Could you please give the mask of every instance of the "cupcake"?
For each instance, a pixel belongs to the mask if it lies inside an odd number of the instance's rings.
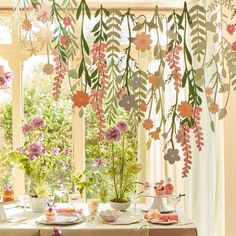
[[[45,213],[47,222],[48,221],[54,221],[56,216],[56,212],[54,208],[50,207],[49,207],[47,211]]]
[[[160,182],[156,183],[155,187],[154,185],[155,194],[158,195],[164,195],[165,193],[164,181],[162,179]]]
[[[170,182],[172,181],[171,178],[168,178],[168,182],[165,186],[165,193],[168,195],[174,194],[173,193],[174,188],[172,183]]]
[[[5,202],[14,201],[14,191],[12,185],[10,183],[6,182],[4,187],[3,190],[3,194],[2,201]]]

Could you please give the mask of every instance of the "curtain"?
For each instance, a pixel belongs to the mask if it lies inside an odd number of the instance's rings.
[[[188,177],[183,179],[182,176],[182,170],[183,164],[182,160],[171,165],[164,160],[164,149],[165,141],[162,137],[157,141],[153,141],[149,150],[146,150],[146,144],[150,138],[146,135],[141,123],[139,129],[139,161],[144,165],[144,169],[140,175],[141,181],[149,181],[152,185],[156,182],[162,179],[167,180],[168,176],[172,178],[176,194],[185,193],[186,197],[182,199],[180,205],[193,221],[198,229],[199,236],[224,236],[224,150],[224,135],[222,122],[218,120],[218,116],[213,119],[215,126],[215,132],[211,132],[209,113],[202,112],[201,117],[204,134],[204,148],[200,153],[195,147],[193,139],[191,143],[193,153],[192,164],[192,168]],[[151,55],[145,53],[140,59],[144,68],[152,72],[157,66],[155,61],[148,65],[144,62],[150,60]],[[166,114],[169,106],[175,102],[175,96],[166,88],[165,95],[165,100],[164,102]],[[213,46],[207,53],[207,59],[210,59],[212,55],[217,49],[209,39],[208,44]],[[153,111],[151,119],[155,122],[158,122],[158,118]],[[203,0],[201,4],[206,7],[210,1]],[[185,94],[181,94],[179,101],[184,101]],[[205,78],[210,78],[211,74],[205,74]],[[203,103],[206,109],[207,103],[205,99]],[[221,105],[221,98],[218,98],[218,104]],[[164,79],[168,78],[168,69]],[[195,5],[198,1],[194,1]],[[168,120],[166,125],[168,128]]]

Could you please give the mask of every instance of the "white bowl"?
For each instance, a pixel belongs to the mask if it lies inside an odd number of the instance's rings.
[[[107,210],[99,212],[99,216],[105,221],[109,222],[113,222],[117,220],[120,216],[122,214],[118,211],[112,210]]]

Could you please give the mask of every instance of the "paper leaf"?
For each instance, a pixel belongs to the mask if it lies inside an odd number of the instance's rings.
[[[215,125],[213,120],[211,120],[210,125],[212,132],[215,132]]]
[[[226,108],[222,108],[221,110],[220,108],[219,115],[219,120],[224,119],[227,114],[227,109]]]

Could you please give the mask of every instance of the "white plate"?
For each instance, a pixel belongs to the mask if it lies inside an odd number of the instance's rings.
[[[178,223],[178,221],[173,221],[175,220],[171,221],[166,221],[156,220],[154,219],[150,221],[147,221],[154,224],[169,225]]]
[[[67,225],[76,224],[84,221],[85,219],[86,218],[82,215],[68,214],[59,214],[61,215],[57,215],[55,220],[53,221],[47,221],[45,215],[44,217],[37,220],[37,223],[48,225]]]
[[[104,222],[106,223],[114,225],[127,225],[136,223],[140,222],[140,218],[130,215],[128,215],[124,214],[120,216],[116,221],[112,222]]]

